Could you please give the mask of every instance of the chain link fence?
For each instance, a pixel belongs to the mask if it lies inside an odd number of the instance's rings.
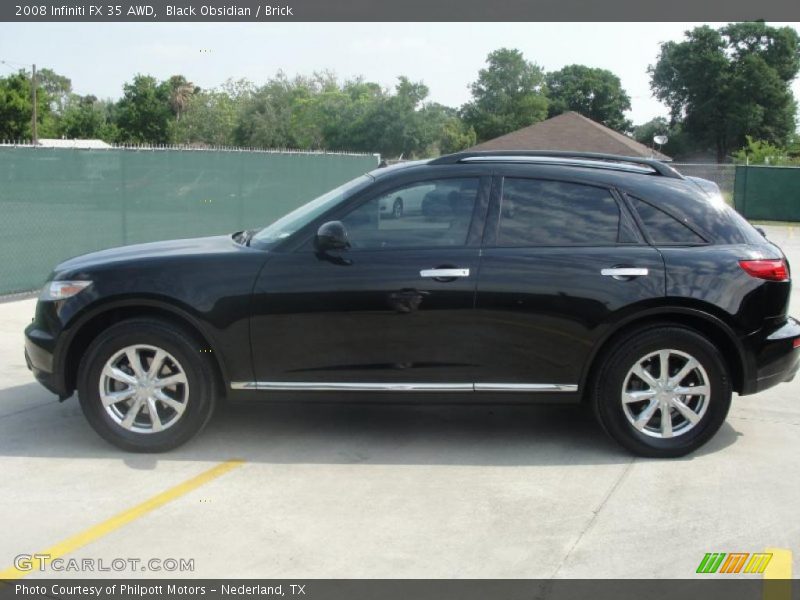
[[[671,166],[675,168],[683,175],[703,178],[715,182],[719,187],[723,196],[727,203],[733,206],[733,198],[735,186],[736,170],[736,165],[732,164],[702,163],[671,163]]]
[[[40,288],[53,266],[69,257],[109,247],[168,239],[228,233],[267,224],[323,192],[378,166],[377,155],[228,149],[206,150],[167,148],[114,148],[106,150],[46,149],[26,145],[0,146],[0,280],[0,295]]]

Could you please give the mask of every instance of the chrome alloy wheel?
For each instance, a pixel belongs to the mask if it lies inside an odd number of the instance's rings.
[[[625,415],[630,423],[643,434],[657,438],[670,438],[688,433],[700,422],[707,410],[711,392],[709,378],[701,363],[687,353],[672,349],[666,349],[647,354],[636,362],[626,375],[622,388],[621,401]]]
[[[185,411],[189,395],[188,379],[181,365],[171,354],[155,346],[138,344],[123,348],[109,359],[102,370],[99,385],[100,399],[108,415],[119,425],[125,429],[137,433],[156,433],[167,429],[177,423]]]

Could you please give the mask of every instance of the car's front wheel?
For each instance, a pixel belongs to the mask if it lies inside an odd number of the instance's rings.
[[[78,388],[81,407],[90,424],[104,439],[125,450],[139,452],[160,452],[174,448],[186,442],[203,428],[212,414],[215,402],[215,384],[212,367],[196,341],[188,332],[167,322],[150,319],[131,319],[114,325],[97,337],[87,350],[79,369]]]
[[[690,453],[706,443],[723,424],[731,402],[732,389],[725,361],[717,348],[701,334],[685,328],[665,325],[654,327],[626,336],[614,345],[598,372],[593,391],[592,402],[598,420],[612,438],[636,454],[652,457],[676,457]]]

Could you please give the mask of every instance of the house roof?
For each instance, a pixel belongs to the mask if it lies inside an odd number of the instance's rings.
[[[625,135],[592,120],[574,111],[569,111],[554,117],[479,144],[467,150],[472,151],[515,150],[547,150],[593,152],[650,158],[671,162],[671,157],[650,148]]]

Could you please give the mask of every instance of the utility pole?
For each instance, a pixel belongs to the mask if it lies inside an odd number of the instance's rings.
[[[36,65],[32,64],[32,77],[31,81],[33,110],[32,111],[32,142],[35,146],[38,142],[37,127],[37,88]]]

